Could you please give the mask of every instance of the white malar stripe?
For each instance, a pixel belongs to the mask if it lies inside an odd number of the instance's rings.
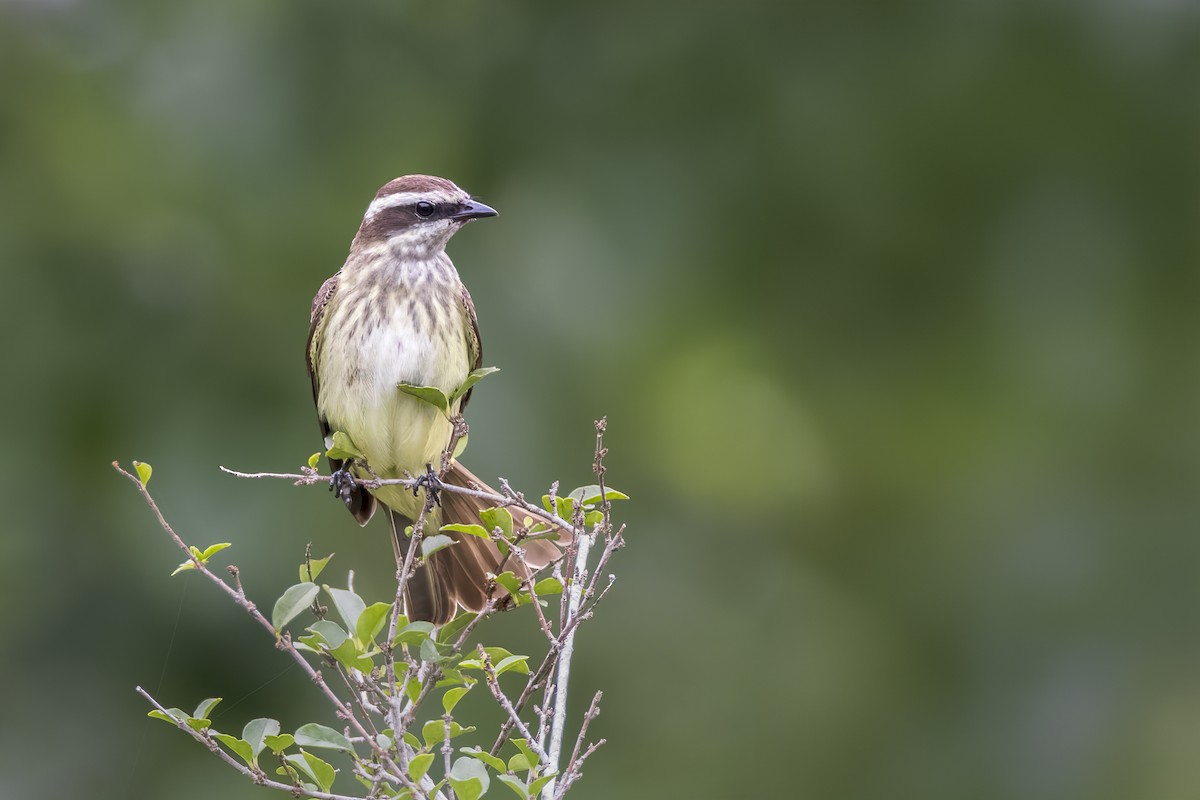
[[[368,207],[364,215],[364,224],[384,210],[393,207],[408,205],[424,200],[435,203],[459,202],[461,198],[448,192],[400,192],[375,199]]]

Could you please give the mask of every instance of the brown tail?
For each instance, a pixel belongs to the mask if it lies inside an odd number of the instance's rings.
[[[424,620],[440,625],[452,619],[458,606],[474,611],[481,610],[486,603],[488,575],[507,570],[522,576],[523,567],[511,557],[505,561],[492,541],[472,535],[449,533],[456,543],[438,551],[410,578],[406,588],[406,607],[410,620]],[[442,523],[480,524],[480,512],[494,505],[486,500],[450,491],[440,493]],[[559,558],[561,550],[548,540],[537,540],[523,545],[526,560],[533,568],[540,568]],[[494,492],[458,462],[454,462],[442,479],[446,484]],[[409,541],[403,532],[410,519],[388,509],[399,552],[404,552]],[[513,513],[519,524],[528,515],[536,521],[549,522],[539,514],[518,510]],[[560,532],[560,543],[569,542],[570,532]]]

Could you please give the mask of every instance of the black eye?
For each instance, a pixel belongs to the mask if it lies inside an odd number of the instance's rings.
[[[428,218],[432,216],[436,209],[436,205],[428,201],[419,201],[414,206],[415,212],[418,217],[424,218]]]

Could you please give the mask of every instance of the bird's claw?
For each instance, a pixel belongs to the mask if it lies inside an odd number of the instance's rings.
[[[330,478],[330,491],[334,493],[347,507],[351,507],[354,501],[354,493],[357,485],[354,478],[349,469],[343,467],[333,472]]]
[[[413,485],[413,493],[414,497],[418,495],[419,489],[424,488],[435,506],[441,507],[440,492],[443,487],[443,483],[433,469],[431,464],[427,464],[425,473],[417,477]]]

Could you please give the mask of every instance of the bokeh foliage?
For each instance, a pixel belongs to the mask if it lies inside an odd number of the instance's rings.
[[[470,410],[472,470],[539,494],[550,481],[587,482],[592,419],[609,415],[610,478],[636,498],[618,587],[576,658],[576,677],[608,691],[596,731],[612,743],[591,762],[577,796],[992,798],[1192,797],[1200,780],[1200,633],[1196,621],[1200,379],[1197,252],[1200,14],[1179,0],[659,3],[151,0],[0,0],[0,252],[5,308],[0,320],[6,451],[0,560],[4,690],[0,759],[12,797],[263,797],[177,738],[149,735],[137,682],[182,707],[219,693],[228,729],[295,695],[302,678],[249,643],[260,633],[188,574],[167,577],[178,558],[107,464],[115,457],[153,462],[157,497],[183,533],[198,542],[229,541],[250,591],[277,597],[307,541],[345,564],[387,564],[384,529],[359,530],[321,491],[234,481],[215,466],[292,469],[319,445],[301,354],[310,296],[338,265],[374,188],[402,172],[450,176],[502,212],[464,232],[450,247],[478,304],[488,362],[505,370],[479,390]],[[357,585],[380,587],[387,577],[362,566]]]

